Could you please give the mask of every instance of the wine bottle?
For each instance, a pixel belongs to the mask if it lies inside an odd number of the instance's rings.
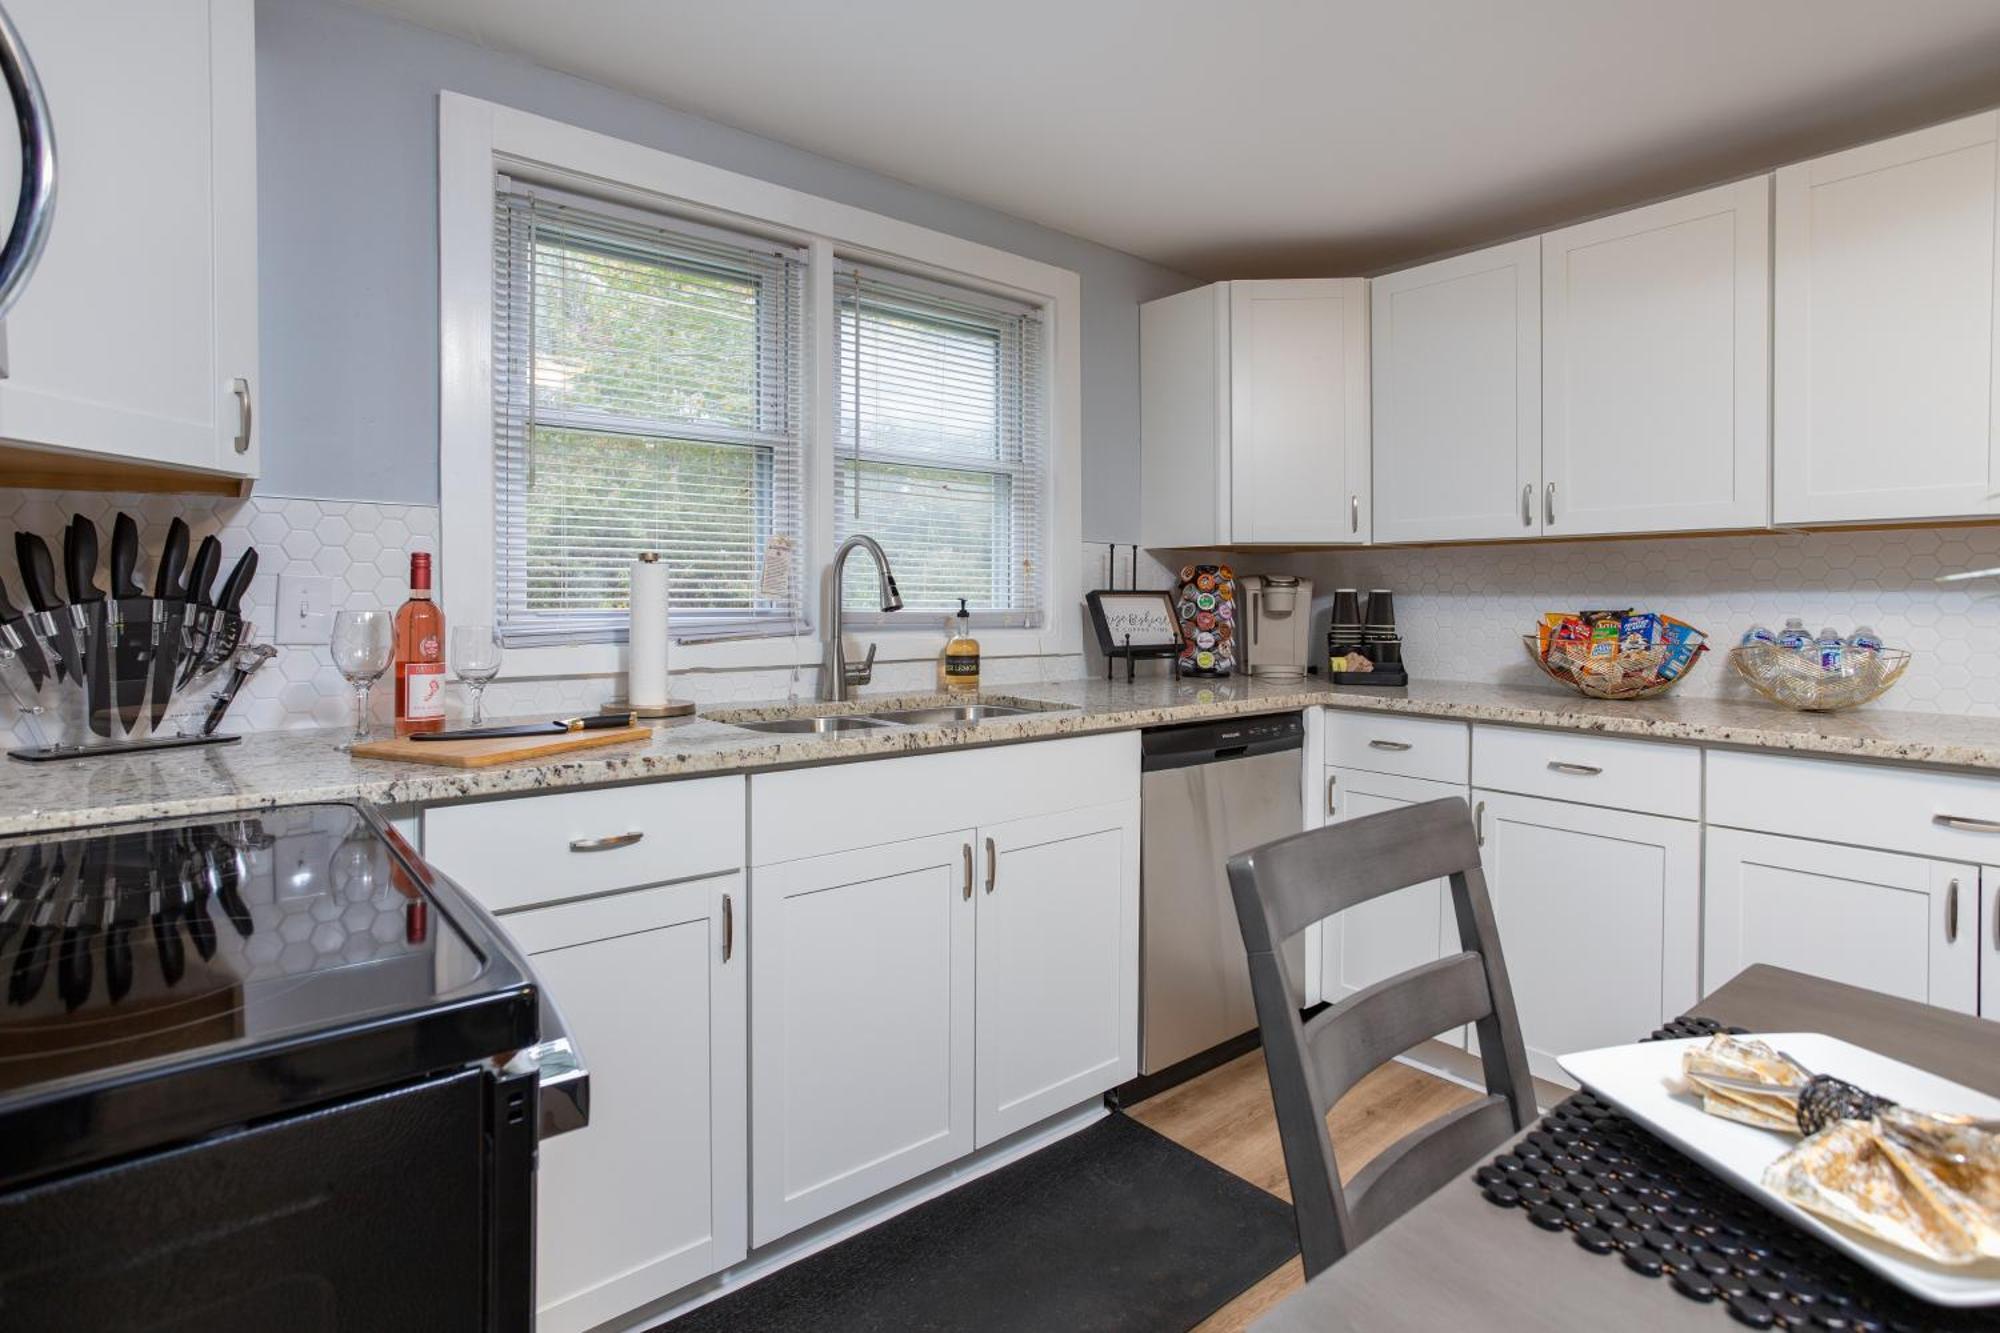
[[[432,556],[426,552],[411,553],[409,598],[397,609],[394,627],[395,722],[398,735],[443,729],[445,671],[444,652],[445,626],[443,613],[432,598]]]

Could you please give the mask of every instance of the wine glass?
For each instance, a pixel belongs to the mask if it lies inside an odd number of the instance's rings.
[[[451,630],[451,666],[458,680],[470,690],[473,701],[472,726],[477,727],[483,724],[483,691],[499,671],[502,659],[502,645],[489,625],[459,625]]]
[[[373,686],[390,664],[393,639],[392,621],[388,613],[378,609],[337,612],[332,628],[330,647],[334,665],[355,689],[356,719],[350,745],[365,741],[370,733],[370,696]]]

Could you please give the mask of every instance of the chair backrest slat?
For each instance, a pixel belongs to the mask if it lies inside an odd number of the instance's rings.
[[[1449,798],[1350,820],[1255,848],[1230,859],[1227,870],[1245,944],[1307,1277],[1322,1270],[1536,1115],[1531,1081],[1469,809],[1463,799]],[[1379,982],[1307,1021],[1302,1020],[1284,970],[1282,946],[1309,925],[1390,892],[1447,879],[1463,951]],[[1488,1096],[1404,1137],[1343,1188],[1324,1116],[1333,1102],[1370,1071],[1426,1039],[1463,1023],[1477,1024]]]

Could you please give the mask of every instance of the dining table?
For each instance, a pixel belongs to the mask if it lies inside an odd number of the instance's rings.
[[[1394,1333],[1398,1330],[1614,1330],[1618,1333],[1659,1333],[1739,1327],[1724,1309],[1686,1299],[1666,1281],[1644,1279],[1617,1262],[1587,1252],[1561,1234],[1542,1231],[1489,1201],[1470,1178],[1480,1158],[1461,1179],[1433,1194],[1278,1304],[1252,1327],[1258,1333]],[[2000,1022],[1766,965],[1749,967],[1696,1004],[1688,1014],[1754,1033],[1818,1032],[1870,1049],[1983,1093],[2000,1096]]]

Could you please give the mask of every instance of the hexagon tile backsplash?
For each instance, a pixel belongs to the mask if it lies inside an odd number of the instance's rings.
[[[1335,587],[1393,588],[1408,669],[1426,678],[1530,684],[1543,681],[1518,644],[1542,611],[1627,606],[1670,613],[1707,632],[1717,651],[1677,689],[1683,693],[1749,699],[1755,697],[1719,655],[1755,623],[1777,630],[1787,616],[1799,615],[1814,634],[1829,623],[1845,633],[1864,623],[1876,629],[1888,645],[1912,650],[1912,664],[1903,681],[1874,708],[1984,715],[2000,715],[2000,579],[1939,586],[1936,575],[2000,566],[2000,526],[1967,527],[1377,549],[1304,555],[1236,553],[1230,558],[1240,571],[1287,571],[1312,578],[1321,633]],[[1161,558],[1178,562],[1182,553],[1160,552]]]
[[[280,574],[314,572],[333,580],[333,608],[395,607],[406,597],[409,551],[438,549],[439,511],[435,506],[308,500],[259,496],[244,500],[208,497],[33,491],[0,488],[0,533],[23,529],[41,533],[59,554],[61,532],[75,512],[90,516],[106,539],[118,511],[132,512],[143,533],[142,579],[150,584],[154,559],[172,516],[186,519],[196,540],[213,532],[223,543],[225,572],[247,546],[256,545],[261,559],[245,605],[261,639],[269,640]],[[287,646],[238,696],[225,726],[229,731],[343,725],[351,719],[351,690],[334,668],[326,646]],[[622,677],[509,679],[505,671],[487,692],[487,709],[495,716],[592,712],[622,691]],[[791,670],[675,671],[673,692],[703,704],[785,697],[794,687],[810,698],[817,673],[807,666],[794,677]],[[993,684],[1018,685],[1075,674],[1077,658],[994,659],[983,674]],[[876,687],[909,691],[930,688],[935,671],[929,662],[884,662],[876,667]],[[11,700],[0,689],[0,749],[36,742],[20,726]],[[391,691],[379,683],[372,698],[378,726],[389,722]],[[19,591],[9,552],[0,581]],[[450,695],[454,716],[462,702],[454,685]],[[939,648],[946,639],[940,620]]]

